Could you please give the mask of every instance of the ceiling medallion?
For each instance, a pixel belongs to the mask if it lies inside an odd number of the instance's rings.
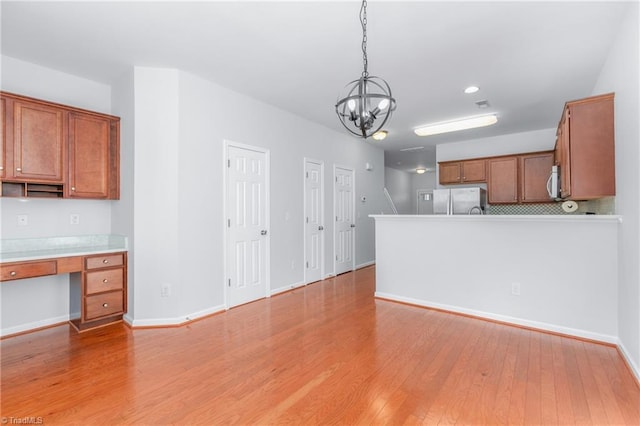
[[[360,20],[363,32],[362,44],[363,60],[363,70],[362,75],[359,79],[352,81],[345,86],[335,106],[336,112],[343,126],[350,132],[355,135],[366,139],[381,130],[383,126],[387,123],[396,107],[396,101],[392,96],[390,87],[384,79],[369,75],[368,70],[367,45],[367,1],[363,0],[360,12]]]

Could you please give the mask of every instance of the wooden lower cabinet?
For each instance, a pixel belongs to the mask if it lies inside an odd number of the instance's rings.
[[[76,256],[27,261],[11,262],[0,264],[1,281],[9,281],[60,274],[70,274],[69,302],[70,306],[71,324],[79,331],[85,330],[121,320],[127,309],[127,252],[118,252],[98,255]]]
[[[72,280],[70,306],[77,311],[80,307],[80,317],[71,320],[71,324],[79,331],[121,320],[127,309],[127,252],[120,252],[101,255],[89,256],[84,257],[84,266],[81,276]]]

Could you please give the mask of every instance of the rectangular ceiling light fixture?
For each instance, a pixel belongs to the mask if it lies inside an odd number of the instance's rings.
[[[441,122],[423,126],[414,129],[414,132],[419,136],[427,136],[462,130],[488,126],[497,123],[497,118],[496,114],[490,114],[488,115],[476,116],[445,122]]]

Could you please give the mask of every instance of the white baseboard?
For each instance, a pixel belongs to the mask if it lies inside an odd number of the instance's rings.
[[[617,337],[603,334],[546,323],[522,319],[503,315],[463,308],[456,306],[442,304],[379,292],[375,292],[375,297],[395,301],[431,308],[478,317],[521,326],[577,337],[612,344],[618,345],[619,341]]]
[[[365,262],[356,266],[356,270],[359,269],[376,264],[374,259],[373,261]]]
[[[0,337],[9,336],[15,334],[55,325],[69,321],[70,317],[69,315],[62,315],[64,316],[55,317],[33,322],[27,323],[12,327],[4,328],[0,329]]]
[[[640,369],[638,365],[634,362],[626,348],[622,342],[618,338],[617,345],[620,352],[623,356],[627,364],[635,376],[637,381],[640,383]]]
[[[283,286],[275,289],[270,290],[270,296],[271,296],[291,290],[300,287],[304,286],[306,284],[302,281],[300,281],[287,286]]]
[[[174,326],[178,326],[183,325],[203,317],[224,311],[227,309],[224,305],[220,305],[183,316],[171,318],[138,319],[134,319],[127,315],[124,316],[124,320],[133,328],[140,327],[151,327]]]

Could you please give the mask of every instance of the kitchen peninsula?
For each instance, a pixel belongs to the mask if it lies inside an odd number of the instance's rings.
[[[620,215],[467,215],[451,216],[429,215],[371,215],[375,219],[376,257],[376,297],[469,315],[611,343],[617,343],[618,269],[618,246]]]

